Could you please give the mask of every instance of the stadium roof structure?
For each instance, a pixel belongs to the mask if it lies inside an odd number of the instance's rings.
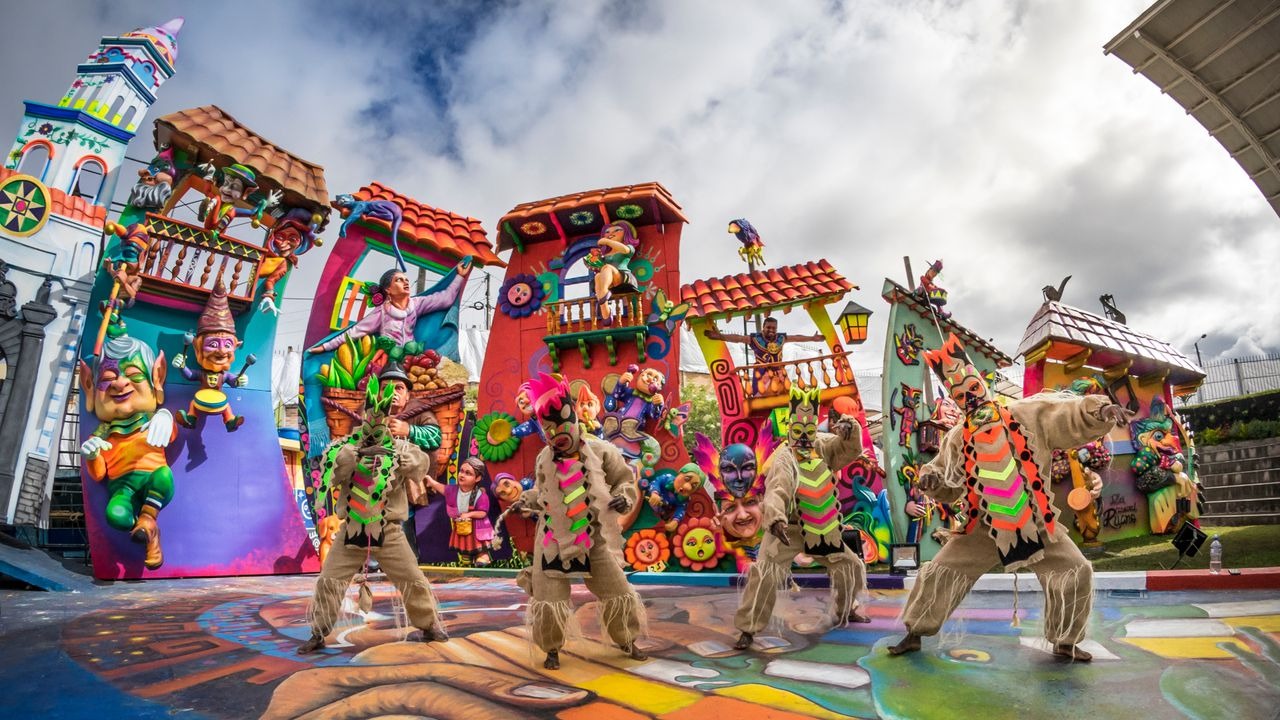
[[[1207,129],[1257,185],[1272,208],[1280,215],[1280,0],[1160,0],[1103,47],[1106,53],[1116,56],[1153,82]]]

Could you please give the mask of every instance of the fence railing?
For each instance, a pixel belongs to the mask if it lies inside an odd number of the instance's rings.
[[[845,353],[839,353],[782,362],[751,364],[735,368],[746,398],[755,398],[786,394],[793,385],[800,389],[841,387],[855,384],[854,375]]]
[[[1183,400],[1178,404],[1185,405],[1205,403],[1265,391],[1280,389],[1280,354],[1259,357],[1230,359],[1205,363],[1206,379],[1195,393]]]
[[[248,243],[225,236],[215,238],[202,228],[154,214],[148,214],[148,222],[151,236],[159,242],[141,271],[145,288],[149,284],[163,286],[163,294],[172,294],[202,303],[219,282],[227,288],[229,300],[235,310],[252,303],[262,250]]]
[[[610,312],[607,325],[600,315],[599,306],[594,298],[584,298],[545,303],[543,309],[547,318],[547,334],[551,336],[596,330],[608,327],[619,328],[643,326],[645,322],[645,316],[642,312],[642,296],[638,292],[613,297],[604,302],[609,306]]]

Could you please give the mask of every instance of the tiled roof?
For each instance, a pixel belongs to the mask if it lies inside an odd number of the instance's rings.
[[[322,166],[302,159],[258,135],[214,104],[196,108],[178,111],[158,118],[155,122],[154,136],[157,147],[174,142],[196,145],[199,162],[213,161],[219,166],[235,163],[246,165],[255,171],[260,186],[267,190],[282,188],[286,196],[283,204],[307,207],[327,215],[329,198]]]
[[[53,187],[47,187],[49,192],[49,212],[81,223],[100,228],[105,225],[107,211],[105,207],[95,205],[84,198],[70,195],[63,191]],[[0,183],[17,172],[11,169],[0,167]]]
[[[966,327],[948,317],[938,318],[939,327],[946,332],[954,332],[965,344],[966,348],[975,348],[1001,368],[1008,367],[1013,364],[1013,359]],[[882,291],[882,297],[890,303],[897,302],[905,303],[919,314],[927,318],[933,315],[932,307],[916,293],[891,280],[886,278]]]
[[[638,226],[666,223],[687,223],[680,206],[663,186],[656,182],[580,192],[517,205],[498,221],[498,252],[533,243],[562,239],[561,230],[568,237],[597,232],[605,225],[602,208],[610,220],[625,219]]]
[[[400,229],[401,242],[407,239],[431,250],[459,259],[467,255],[473,255],[479,264],[490,266],[506,266],[504,262],[493,253],[492,246],[479,220],[459,215],[421,203],[378,182],[373,182],[353,194],[359,201],[378,200],[390,200],[401,207],[403,214],[403,222]],[[390,230],[390,222],[367,217],[367,221]]]
[[[697,280],[681,287],[681,301],[690,303],[689,316],[727,316],[752,311],[785,307],[815,300],[833,302],[857,287],[835,271],[824,258],[815,262],[769,269],[704,280]]]
[[[1166,369],[1170,371],[1169,381],[1176,386],[1204,379],[1205,373],[1201,368],[1167,343],[1135,330],[1125,325],[1071,306],[1056,302],[1045,302],[1031,321],[1018,348],[1018,355],[1028,355],[1051,341],[1048,357],[1055,360],[1067,360],[1086,350],[1093,351],[1087,363],[1094,367],[1110,367],[1127,360],[1134,360],[1129,373],[1139,375]]]

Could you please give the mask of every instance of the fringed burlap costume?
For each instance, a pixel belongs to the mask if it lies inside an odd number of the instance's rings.
[[[896,654],[919,650],[919,636],[935,635],[982,574],[998,564],[1011,573],[1025,567],[1037,574],[1045,593],[1043,632],[1058,654],[1080,660],[1091,660],[1089,654],[1074,647],[1084,639],[1092,604],[1092,567],[1057,521],[1050,484],[1052,448],[1072,448],[1098,439],[1124,420],[1124,411],[1103,396],[1079,396],[1062,393],[1044,393],[1002,406],[995,402],[953,335],[942,351],[929,353],[929,358],[966,412],[966,420],[946,433],[937,456],[920,470],[920,488],[944,505],[965,498],[970,519],[964,528],[952,536],[932,561],[924,564],[909,595],[902,617],[910,635],[890,651]]]
[[[358,459],[356,447],[348,445],[339,452],[334,471],[335,482],[342,490],[336,512],[343,520],[343,525],[325,560],[317,583],[310,617],[314,633],[323,637],[331,633],[338,615],[343,597],[354,576],[361,571],[371,554],[398,591],[410,624],[428,633],[436,631],[437,613],[436,602],[429,582],[418,566],[418,561],[401,527],[408,516],[407,481],[425,476],[430,468],[430,459],[420,448],[400,438],[394,442],[397,462],[393,472],[393,482],[388,491],[380,545],[366,544],[360,531],[348,526],[345,490],[352,481]],[[354,545],[343,541],[349,538],[357,541]]]
[[[578,634],[570,598],[570,578],[579,576],[599,602],[600,623],[614,643],[637,659],[644,658],[634,643],[644,630],[645,618],[644,604],[627,580],[623,567],[618,515],[639,501],[639,489],[632,469],[615,445],[581,432],[563,380],[545,375],[530,382],[542,432],[549,445],[538,454],[535,466],[535,486],[523,494],[520,503],[540,514],[534,537],[533,565],[522,572],[516,581],[531,595],[527,623],[532,641],[547,654],[546,668],[558,668],[558,653],[570,635]]]
[[[861,430],[855,421],[832,414],[832,433],[816,433],[817,398],[794,393],[788,441],[775,451],[768,462],[763,503],[764,525],[769,528],[781,527],[786,539],[785,543],[773,530],[765,533],[757,558],[747,573],[746,583],[735,618],[735,627],[743,634],[738,643],[739,650],[748,648],[753,635],[769,624],[779,591],[789,585],[792,564],[798,553],[805,552],[827,568],[832,589],[828,617],[832,625],[842,625],[854,612],[858,595],[866,590],[865,564],[843,541],[834,474],[862,455]],[[809,442],[801,441],[808,434]]]

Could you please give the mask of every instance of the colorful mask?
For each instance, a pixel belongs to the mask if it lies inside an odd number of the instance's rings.
[[[801,390],[793,386],[791,389],[788,418],[787,441],[794,448],[808,449],[812,447],[817,433],[820,396],[820,389]]]
[[[925,356],[929,365],[942,380],[950,397],[965,413],[968,417],[983,421],[983,417],[974,417],[977,415],[988,416],[993,409],[991,405],[995,400],[981,372],[971,362],[960,340],[951,332],[940,350],[926,351]]]
[[[574,456],[578,451],[581,441],[581,432],[577,415],[570,400],[568,385],[561,376],[540,373],[539,378],[531,379],[527,384],[527,390],[544,439],[552,449],[554,454],[560,457]]]

